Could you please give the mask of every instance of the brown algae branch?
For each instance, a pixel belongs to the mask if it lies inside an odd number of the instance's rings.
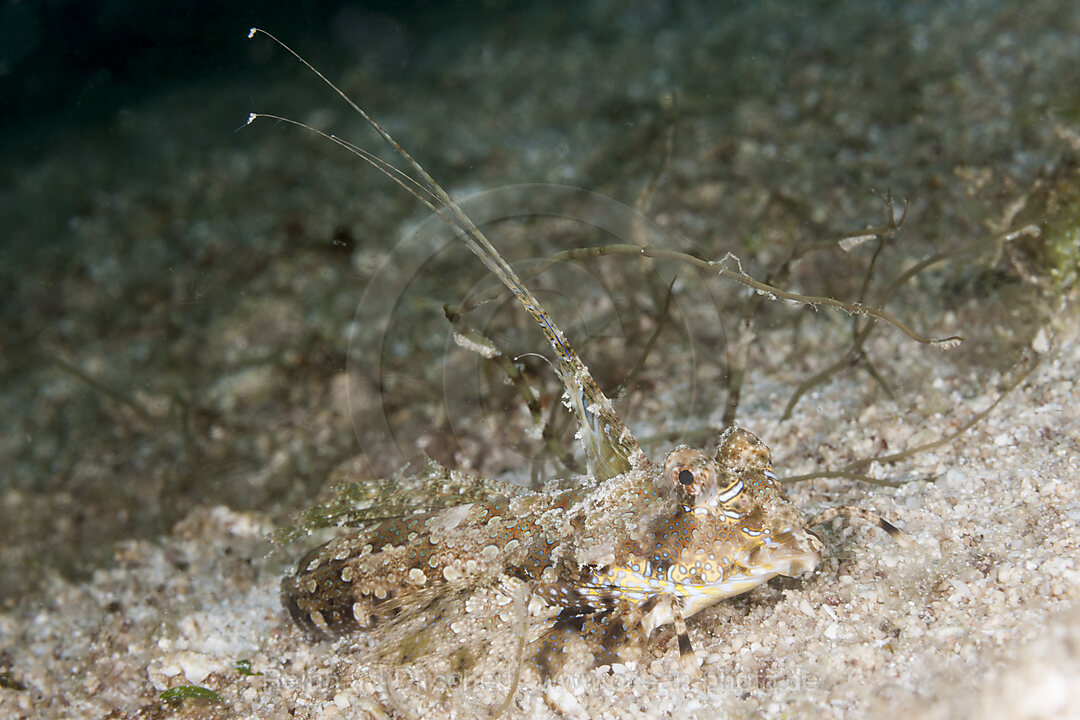
[[[786,477],[781,481],[786,484],[821,478],[842,477],[862,480],[876,484],[891,485],[900,483],[877,479],[857,472],[875,463],[885,464],[899,461],[948,444],[983,420],[1014,390],[1026,380],[1038,367],[1041,357],[1032,350],[1016,364],[1019,370],[1015,376],[988,407],[975,414],[953,432],[944,435],[936,440],[926,442],[899,452],[857,459],[837,470],[829,470]]]
[[[261,117],[280,121],[306,128],[359,156],[403,188],[457,231],[467,246],[512,292],[541,326],[550,343],[572,374],[578,374],[580,361],[561,332],[507,263],[449,195],[390,134],[376,122],[358,105],[319,71],[274,35],[259,28],[249,30],[249,38],[259,33],[265,35],[292,55],[318,77],[358,113],[416,174],[416,178],[349,142],[290,119],[269,114],[253,113],[249,115],[248,124]],[[719,262],[707,261],[682,252],[628,244],[616,244],[586,249],[585,257],[604,254],[638,254],[644,257],[675,259],[715,273],[769,296],[812,306],[831,306],[852,314],[875,317],[891,324],[919,343],[951,347],[964,340],[961,336],[932,339],[917,333],[901,321],[885,311],[860,303],[851,303],[825,296],[810,296],[789,292],[752,278],[743,271],[737,257],[729,253]],[[737,272],[723,265],[728,258],[733,258],[741,267]],[[596,387],[585,393],[599,398]],[[627,447],[632,455],[638,448]]]
[[[645,257],[676,260],[732,280],[775,299],[781,299],[811,306],[831,306],[852,314],[872,317],[891,324],[912,339],[922,344],[935,345],[951,348],[965,340],[962,336],[955,335],[942,338],[931,338],[918,333],[896,317],[885,311],[859,302],[847,302],[830,297],[805,295],[784,290],[753,278],[743,271],[738,257],[730,253],[719,261],[708,261],[684,252],[629,244],[612,244],[559,252],[550,256],[547,262],[552,264],[566,260],[611,255],[639,255]],[[729,259],[733,260],[741,266],[737,272],[722,264]],[[908,279],[915,274],[910,272],[901,277]],[[921,263],[915,267],[923,269],[927,263]],[[933,263],[943,259],[935,256]]]

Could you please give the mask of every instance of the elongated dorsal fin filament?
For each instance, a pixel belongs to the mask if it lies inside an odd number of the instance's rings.
[[[646,461],[640,447],[567,339],[537,299],[478,227],[464,212],[453,199],[392,136],[339,88],[300,55],[272,34],[258,28],[250,28],[249,38],[261,33],[291,54],[335,92],[370,125],[406,164],[411,173],[402,170],[354,144],[290,119],[270,114],[251,113],[248,123],[261,117],[283,121],[306,128],[352,152],[410,193],[451,227],[464,243],[511,292],[537,323],[556,354],[556,364],[570,404],[578,419],[581,437],[591,476],[601,482]]]

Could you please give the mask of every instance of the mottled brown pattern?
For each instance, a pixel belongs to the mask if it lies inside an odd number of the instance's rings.
[[[746,591],[778,574],[795,575],[815,568],[819,560],[820,541],[806,529],[802,514],[788,502],[772,471],[769,450],[751,433],[733,428],[722,435],[715,455],[680,446],[670,453],[663,468],[647,462],[629,472],[578,490],[546,493],[521,490],[508,500],[496,503],[470,503],[437,512],[390,520],[333,540],[303,557],[295,574],[283,580],[283,599],[298,624],[316,635],[337,635],[355,630],[376,630],[387,621],[425,611],[437,598],[479,587],[501,588],[513,579],[526,582],[539,606],[534,615],[557,617],[542,626],[530,651],[542,677],[565,665],[566,643],[584,639],[586,651],[599,663],[635,659],[653,629],[692,615],[722,599]],[[440,652],[437,636],[427,652]]]

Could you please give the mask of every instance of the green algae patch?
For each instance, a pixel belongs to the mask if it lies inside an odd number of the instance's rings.
[[[173,708],[179,708],[191,701],[220,705],[224,705],[224,700],[216,692],[204,687],[192,685],[180,685],[161,692],[160,699],[169,706]]]
[[[233,664],[233,668],[242,675],[247,676],[260,676],[265,673],[258,671],[254,671],[251,661],[247,659],[242,659],[237,661]]]
[[[1066,298],[1075,291],[1080,280],[1080,159],[1071,158],[1064,161],[1049,175],[1036,181],[1011,225],[1015,229],[1008,238],[1008,258],[1018,273],[1026,280],[1040,287],[1052,298]]]

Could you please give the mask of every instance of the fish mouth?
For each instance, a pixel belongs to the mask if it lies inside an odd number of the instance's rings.
[[[680,586],[679,593],[682,597],[684,617],[688,617],[724,598],[735,596],[751,590],[779,575],[791,577],[815,570],[821,561],[821,551],[823,544],[819,538],[810,531],[801,528],[787,530],[780,533],[764,533],[745,545],[732,559],[733,563],[723,577],[700,585],[684,584]]]
[[[822,542],[816,534],[806,529],[789,529],[780,532],[764,535],[746,549],[745,559],[742,564],[754,574],[771,576],[778,575],[792,577],[815,570],[821,561]]]

